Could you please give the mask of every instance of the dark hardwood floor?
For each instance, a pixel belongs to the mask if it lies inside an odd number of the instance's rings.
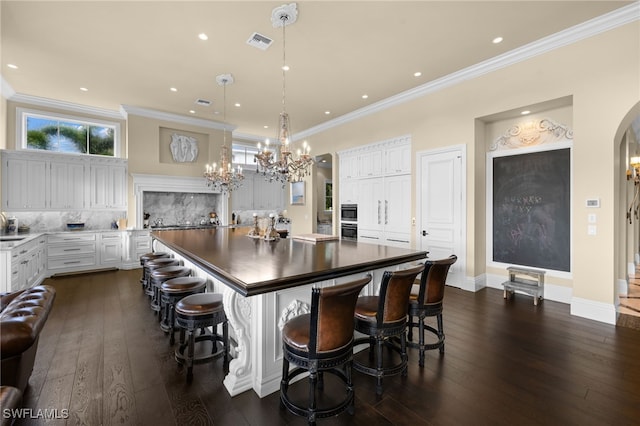
[[[503,300],[501,291],[489,288],[473,293],[447,287],[444,318],[447,352],[428,351],[424,369],[417,366],[417,350],[410,349],[409,376],[385,378],[383,397],[376,397],[372,378],[354,372],[356,399],[354,417],[345,414],[320,421],[322,425],[637,425],[640,420],[640,330],[603,324],[569,315],[569,305],[546,301],[535,307],[529,296],[517,295],[510,301]],[[34,409],[69,409],[69,419],[49,421],[45,424],[124,425],[304,425],[304,420],[279,409],[278,392],[260,400],[252,390],[231,398],[222,384],[222,360],[195,367],[193,384],[187,386],[183,369],[176,364],[168,339],[159,327],[138,282],[140,270],[106,272],[51,279],[44,282],[57,288],[57,299],[41,337],[35,366],[25,398],[25,406]],[[17,425],[46,423],[41,419],[22,419]],[[330,383],[325,393],[332,394]]]

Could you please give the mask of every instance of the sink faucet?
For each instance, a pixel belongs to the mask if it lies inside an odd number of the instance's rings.
[[[157,218],[154,222],[155,226],[162,226],[163,224],[163,218]]]

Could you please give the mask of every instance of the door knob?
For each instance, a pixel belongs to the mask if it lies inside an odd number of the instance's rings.
[[[422,232],[422,236],[426,236],[429,234],[425,231],[427,230],[423,230]]]

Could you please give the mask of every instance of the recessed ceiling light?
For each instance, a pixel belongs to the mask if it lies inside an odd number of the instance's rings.
[[[329,111],[325,111],[324,113],[325,115],[329,115],[332,113]]]
[[[367,99],[368,97],[368,95],[367,94],[363,94],[362,97],[362,99]]]
[[[503,41],[503,37],[497,37],[492,40],[492,43],[497,44],[501,43]]]
[[[525,110],[521,112],[521,115],[525,115],[530,114],[531,111],[527,110]]]
[[[237,107],[241,107],[241,104],[239,103],[235,103],[234,106]]]
[[[18,66],[14,64],[10,64],[12,63],[6,65],[8,66],[8,67],[12,69],[18,69]]]
[[[285,66],[282,66],[282,70],[287,71],[291,70],[289,69],[291,68],[287,65],[283,65]]]
[[[264,125],[263,127],[264,129],[268,129],[270,127],[268,125]]]
[[[84,92],[87,92],[88,90],[88,88],[84,87],[80,87],[80,90]]]
[[[204,33],[200,33],[198,36],[199,39],[204,41],[208,40],[208,36]]]
[[[419,77],[423,74],[422,73],[418,71],[419,72],[415,72],[414,75],[413,73],[414,77]]]
[[[194,110],[189,110],[189,113],[194,114],[197,112]]]
[[[171,86],[170,91],[175,92],[179,91],[178,90],[177,88],[173,87],[172,88]]]

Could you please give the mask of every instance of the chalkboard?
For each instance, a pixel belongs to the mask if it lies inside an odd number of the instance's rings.
[[[493,158],[493,261],[570,272],[570,148],[531,153],[498,157]]]

